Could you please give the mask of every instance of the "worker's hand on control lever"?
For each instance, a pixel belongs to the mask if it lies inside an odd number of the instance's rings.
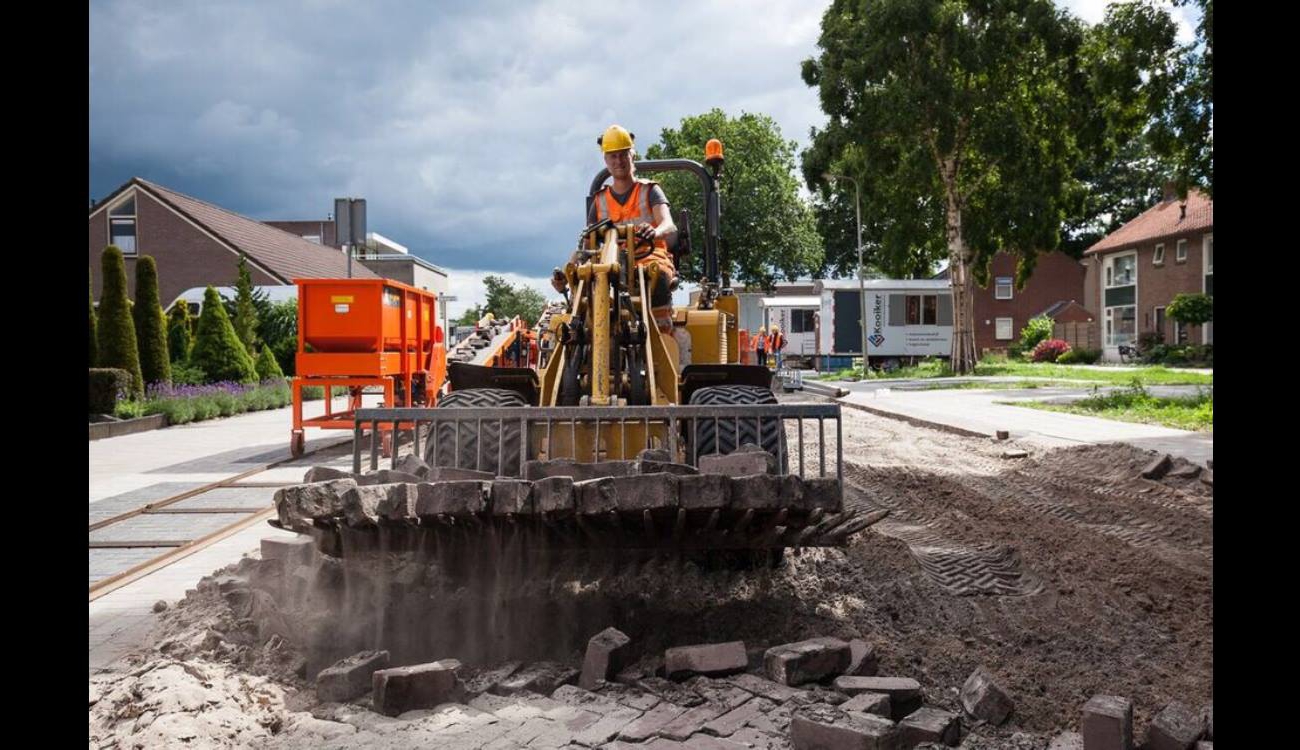
[[[647,223],[641,223],[636,226],[634,232],[638,240],[647,244],[652,243],[655,238],[655,228],[651,225]]]

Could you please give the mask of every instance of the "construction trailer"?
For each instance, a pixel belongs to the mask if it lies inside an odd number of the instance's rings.
[[[866,291],[861,293],[857,279],[817,281],[821,324],[818,336],[823,371],[845,368],[862,355],[863,321],[865,309],[867,352],[870,365],[888,367],[915,362],[926,357],[946,357],[950,356],[953,328],[952,296],[949,281],[938,279],[871,279],[861,283]]]

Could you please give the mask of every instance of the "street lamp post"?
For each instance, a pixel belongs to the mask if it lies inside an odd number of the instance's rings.
[[[860,202],[860,187],[857,181],[850,177],[826,173],[822,176],[830,182],[840,179],[848,180],[855,185],[855,207],[857,231],[858,274],[860,291],[860,318],[861,340],[864,375],[867,368],[867,339],[865,285],[863,255],[862,228]]]

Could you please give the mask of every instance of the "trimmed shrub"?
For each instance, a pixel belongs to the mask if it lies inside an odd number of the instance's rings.
[[[1061,355],[1069,351],[1071,347],[1068,343],[1063,340],[1057,339],[1048,339],[1039,343],[1033,350],[1032,358],[1034,362],[1056,362]]]
[[[264,382],[270,380],[283,380],[285,376],[269,346],[263,346],[259,354],[255,364],[259,381]]]
[[[183,363],[188,362],[193,342],[192,323],[187,302],[182,300],[177,302],[173,307],[168,316],[168,350],[172,363]],[[172,378],[176,377],[174,366]]]
[[[91,270],[92,276],[89,286],[89,336],[88,367],[92,368],[96,366],[97,356],[97,322],[93,294],[93,269]]]
[[[119,248],[110,244],[103,253],[101,274],[103,285],[98,333],[98,354],[97,363],[100,367],[125,369],[132,377],[130,389],[137,398],[143,395],[144,387],[135,332],[127,292],[126,276],[123,256]]]
[[[251,383],[257,380],[255,363],[238,338],[215,288],[209,286],[205,291],[203,308],[199,318],[198,333],[191,352],[190,363],[198,367],[212,380]]]
[[[119,368],[90,368],[88,377],[89,383],[89,414],[114,414],[119,400],[128,399],[131,395],[131,374]]]
[[[172,383],[176,385],[201,385],[207,383],[209,379],[202,369],[188,362],[178,362],[173,364],[172,373]]]
[[[1021,352],[1033,352],[1040,342],[1050,339],[1053,333],[1054,321],[1048,316],[1040,316],[1029,320],[1026,326],[1021,331],[1017,349]]]
[[[136,297],[133,314],[137,338],[142,375],[146,384],[171,382],[170,359],[168,353],[167,330],[159,297],[156,261],[150,256],[141,256],[136,262]]]
[[[1176,295],[1167,307],[1166,314],[1171,319],[1187,325],[1200,326],[1213,320],[1213,301],[1211,296],[1199,293],[1192,294],[1181,293]]]
[[[258,316],[254,301],[253,286],[245,255],[240,254],[238,262],[238,274],[235,286],[236,292],[232,322],[235,332],[247,351],[251,353],[258,342]]]
[[[1083,364],[1094,364],[1101,359],[1102,353],[1101,349],[1078,349],[1073,351],[1077,362]]]

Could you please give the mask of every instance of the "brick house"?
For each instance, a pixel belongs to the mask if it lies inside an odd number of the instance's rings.
[[[1199,191],[1190,190],[1186,201],[1180,201],[1168,186],[1161,201],[1085,251],[1087,307],[1100,313],[1104,357],[1118,360],[1118,345],[1135,344],[1142,333],[1160,333],[1166,343],[1213,343],[1213,323],[1198,328],[1182,326],[1167,318],[1164,311],[1177,293],[1213,293],[1213,233],[1212,200]]]
[[[1088,324],[1096,322],[1093,315],[1079,303],[1084,299],[1085,270],[1079,261],[1059,251],[1039,253],[1035,269],[1022,290],[1013,288],[1017,256],[1003,252],[997,253],[990,264],[988,288],[975,287],[973,291],[973,310],[976,350],[981,356],[989,351],[1004,351],[1019,338],[1021,330],[1031,318],[1046,315],[1054,319],[1061,337],[1071,341],[1072,347],[1097,348],[1095,340],[1090,343]],[[950,278],[946,269],[933,277],[937,279]]]
[[[988,289],[974,289],[973,310],[975,329],[976,349],[980,354],[992,350],[1004,350],[1018,339],[1021,331],[1031,318],[1047,315],[1059,324],[1092,322],[1094,317],[1079,303],[1083,300],[1085,270],[1079,261],[1059,251],[1038,254],[1036,267],[1022,290],[1014,289],[1016,256],[1003,252],[997,253],[990,264]]]
[[[295,278],[346,277],[347,259],[340,251],[136,177],[118,188],[89,210],[89,261],[97,300],[102,290],[101,256],[106,245],[117,244],[126,258],[128,293],[134,296],[134,264],[139,255],[153,256],[158,267],[160,301],[165,307],[187,289],[206,286],[229,286],[236,282],[238,255],[245,254],[254,285],[288,285]],[[353,263],[352,274],[358,278],[377,278],[376,274],[358,263]]]

